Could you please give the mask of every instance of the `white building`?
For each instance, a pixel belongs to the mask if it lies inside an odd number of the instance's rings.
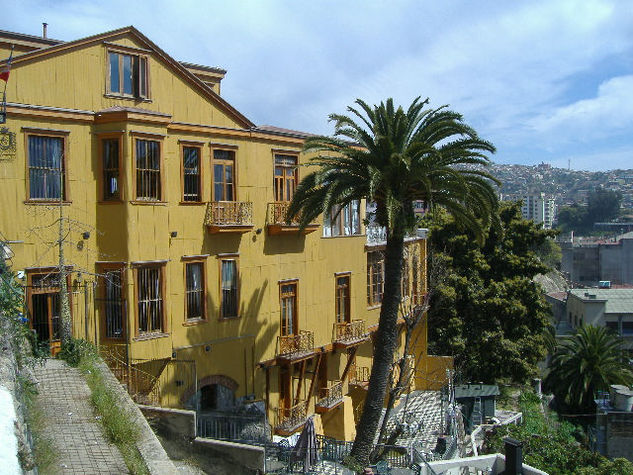
[[[523,203],[521,210],[524,218],[534,221],[536,223],[542,223],[544,228],[551,229],[556,216],[556,207],[554,198],[543,193],[536,193],[518,197]]]

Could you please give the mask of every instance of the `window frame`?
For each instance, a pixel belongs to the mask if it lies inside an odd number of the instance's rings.
[[[99,154],[99,168],[100,172],[99,183],[99,204],[105,204],[120,203],[125,200],[124,181],[124,169],[123,162],[124,158],[123,153],[123,132],[114,132],[112,133],[107,133],[99,134]],[[112,198],[106,198],[105,194],[106,186],[104,160],[104,142],[110,140],[118,140],[118,192],[119,190],[118,197]]]
[[[26,196],[25,203],[36,204],[62,203],[67,204],[71,204],[68,175],[68,154],[68,138],[71,131],[60,130],[28,128],[24,127],[22,128],[25,138],[26,168]],[[29,152],[30,137],[44,137],[62,140],[62,155],[60,163],[63,177],[61,197],[53,198],[35,198],[31,197],[31,164],[30,166],[31,156]]]
[[[194,325],[208,321],[208,311],[207,300],[208,296],[207,285],[207,255],[201,255],[199,256],[183,256],[181,260],[184,264],[183,269],[183,276],[184,290],[183,294],[184,298],[184,326]],[[201,289],[201,306],[202,316],[189,318],[188,297],[189,291],[187,287],[187,267],[194,264],[203,266],[201,274],[202,278]]]
[[[164,181],[165,170],[163,152],[163,147],[164,135],[148,134],[140,132],[130,132],[133,150],[132,157],[134,174],[133,183],[133,194],[134,198],[130,203],[137,204],[166,204]],[[158,199],[153,198],[139,197],[138,182],[138,176],[139,170],[137,166],[137,141],[154,142],[158,144],[159,164],[159,176],[158,183],[160,194]]]
[[[332,209],[329,216],[323,216],[323,232],[322,237],[330,238],[339,237],[349,237],[360,236],[362,235],[361,224],[360,200],[354,200],[343,207],[336,206]],[[345,223],[347,212],[349,219],[349,225],[350,233],[346,234],[346,228]],[[354,226],[354,203],[356,203],[357,218],[356,223],[356,229]],[[335,226],[338,227],[338,232],[335,233]]]
[[[142,339],[163,336],[167,335],[167,327],[165,305],[166,307],[166,284],[165,273],[166,261],[151,261],[147,262],[136,262],[131,264],[134,271],[135,329],[135,333],[136,339]],[[139,271],[143,269],[158,269],[158,275],[160,280],[158,289],[161,293],[160,304],[160,314],[159,318],[161,326],[161,329],[149,329],[150,321],[148,317],[148,331],[141,331],[140,326],[140,307],[141,301],[140,296]]]
[[[299,317],[298,313],[299,305],[299,294],[298,289],[299,279],[291,279],[289,280],[285,280],[279,281],[279,310],[280,320],[279,331],[280,336],[285,337],[295,336],[299,334]],[[293,328],[293,333],[284,332],[283,315],[283,308],[282,301],[284,297],[283,288],[285,286],[294,286],[294,299]]]
[[[291,201],[300,180],[299,173],[299,152],[280,150],[273,150],[273,189],[275,202],[282,202],[286,203]],[[288,200],[286,198],[288,191],[285,184],[289,181],[285,173],[289,169],[293,169],[294,186]],[[280,157],[293,158],[295,163],[294,166],[277,165],[277,158]],[[276,174],[278,166],[283,172],[281,180],[278,179]],[[279,180],[283,183],[283,187],[280,191],[278,188],[278,184]]]
[[[181,198],[180,205],[199,205],[204,204],[203,191],[203,181],[204,177],[203,168],[203,142],[184,141],[180,140],[181,174]],[[198,149],[198,171],[197,175],[198,179],[198,191],[196,200],[187,200],[185,194],[185,180],[187,176],[185,166],[185,150],[186,148]]]
[[[374,308],[382,305],[384,294],[385,270],[384,261],[385,259],[383,251],[379,250],[367,251],[367,304],[369,308]],[[378,273],[374,272],[374,268],[376,265],[381,266]],[[381,277],[379,281],[376,281],[375,276],[377,275]],[[376,287],[377,293],[373,292]],[[369,263],[371,258],[373,262]],[[377,258],[373,256],[379,256]]]
[[[341,273],[335,273],[335,323],[350,323],[352,319],[351,318],[351,272],[345,272]],[[343,278],[347,280],[347,297],[345,309],[347,311],[342,322],[339,318],[339,304],[341,296],[338,280]]]
[[[139,101],[150,101],[150,68],[149,55],[144,51],[117,45],[114,47],[110,46],[106,48],[106,75],[105,94],[108,96]],[[122,64],[124,55],[132,58],[132,70],[134,58],[138,61],[139,75],[136,86],[132,76],[132,93],[123,92],[124,84],[123,71]],[[119,55],[118,66],[119,70],[118,79],[119,91],[113,91],[112,84],[112,69],[111,54],[115,54]],[[145,93],[141,93],[141,63],[144,63],[144,83]],[[136,87],[136,94],[134,90]]]
[[[218,256],[218,272],[219,280],[218,284],[219,290],[219,306],[218,308],[219,312],[218,319],[221,321],[226,321],[238,319],[240,318],[240,282],[239,259],[239,254],[224,254]],[[234,262],[235,266],[235,315],[224,316],[224,290],[222,284],[222,269],[224,261],[229,262]]]
[[[224,201],[229,202],[233,202],[237,201],[237,147],[211,145],[211,158],[212,178],[211,201],[214,202],[220,202]],[[216,200],[215,190],[216,178],[215,168],[216,164],[221,164],[225,165],[229,163],[231,161],[232,169],[232,195],[231,199]],[[222,151],[231,153],[231,158],[227,159],[222,159],[216,158],[216,151]],[[223,185],[223,194],[226,195],[226,182],[222,181]],[[224,174],[224,167],[223,169],[223,176]]]
[[[99,303],[98,308],[102,318],[99,319],[100,341],[112,341],[114,342],[127,341],[129,311],[127,303],[127,289],[126,262],[99,262],[96,263],[99,280],[105,280],[105,273],[113,271],[120,271],[120,284],[121,286],[120,301],[122,308],[121,320],[122,326],[121,337],[111,337],[107,336],[106,307],[106,288],[104,283],[98,294]]]

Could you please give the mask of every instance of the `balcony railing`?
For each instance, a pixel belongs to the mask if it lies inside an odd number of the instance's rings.
[[[373,225],[366,225],[366,236],[367,244],[377,244],[382,243],[387,241],[387,235],[386,228],[381,226]]]
[[[283,336],[278,336],[278,352],[277,356],[289,359],[294,359],[306,355],[312,354],[314,351],[314,337],[313,332],[304,330],[295,335]]]
[[[281,435],[290,435],[301,427],[307,421],[307,411],[308,401],[301,401],[293,406],[288,408],[280,407],[277,410],[277,423],[275,427],[276,432]]]
[[[356,366],[350,376],[349,384],[354,386],[366,388],[369,382],[370,374],[370,368],[363,366]]]
[[[339,323],[335,323],[333,329],[333,343],[338,346],[343,347],[348,347],[360,343],[367,340],[370,334],[366,331],[365,320],[354,320],[350,322]]]
[[[253,227],[253,209],[252,202],[226,201],[208,202],[205,218],[205,225],[208,226],[210,232],[214,233],[221,232],[245,232]]]
[[[268,203],[267,216],[267,222],[269,234],[279,234],[298,231],[299,227],[299,218],[295,216],[288,224],[286,221],[287,214],[290,202],[274,202],[272,203]],[[318,227],[318,223],[309,223],[303,231],[304,235],[315,231]]]
[[[335,381],[330,387],[322,389],[323,397],[319,399],[316,403],[315,408],[317,413],[322,413],[332,409],[340,404],[343,400],[343,385],[342,381]]]

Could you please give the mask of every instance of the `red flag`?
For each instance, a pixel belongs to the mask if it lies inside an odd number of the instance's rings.
[[[0,79],[5,80],[3,81],[8,82],[8,80],[10,72],[11,65],[13,52],[13,48],[12,47],[11,53],[8,59],[6,64],[0,70]]]

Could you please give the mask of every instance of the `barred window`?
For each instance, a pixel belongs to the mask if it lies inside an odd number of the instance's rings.
[[[116,268],[108,268],[102,270],[100,280],[101,288],[100,297],[99,297],[103,314],[102,326],[105,330],[105,338],[120,339],[124,337],[124,326],[126,315],[125,299],[123,289],[123,267]]]
[[[187,146],[182,148],[183,162],[183,201],[188,202],[198,202],[202,201],[201,194],[201,151],[200,147],[191,147]]]
[[[186,263],[185,274],[186,272],[186,316],[187,320],[200,319],[205,319],[205,287],[204,264],[203,262]]]
[[[138,315],[138,330],[139,334],[159,332],[163,332],[163,315],[164,309],[162,283],[163,284],[162,266],[151,265],[137,268],[137,289]]]
[[[238,316],[238,276],[237,261],[234,259],[223,259],[221,262],[221,299],[220,312],[221,318],[230,318]]]
[[[28,135],[28,142],[29,193],[29,198],[35,200],[57,200],[66,198],[65,181],[64,152],[64,137],[56,137],[33,135]]]
[[[156,141],[140,139],[136,139],[136,198],[142,200],[161,201],[161,174],[160,151],[160,143]]]

